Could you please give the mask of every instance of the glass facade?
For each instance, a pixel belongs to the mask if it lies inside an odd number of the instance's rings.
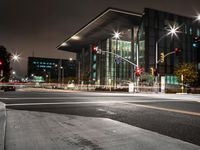
[[[179,55],[173,54],[166,56],[163,64],[159,62],[157,66],[158,68],[157,72],[160,76],[165,75],[173,75],[175,67],[180,64],[185,63],[193,63],[198,71],[199,68],[200,58],[199,48],[195,48],[192,43],[193,37],[196,36],[200,36],[200,26],[194,22],[192,18],[189,18],[172,14],[170,13],[160,11],[146,8],[142,17],[141,16],[140,24],[135,24],[133,23],[131,27],[125,27],[120,31],[120,39],[115,39],[112,37],[107,37],[102,40],[101,37],[92,44],[96,45],[100,49],[104,51],[103,54],[92,54],[91,48],[84,48],[79,55],[81,62],[81,72],[90,74],[86,76],[95,84],[108,85],[116,85],[121,84],[125,81],[136,81],[134,70],[135,68],[127,62],[115,55],[118,55],[136,64],[137,64],[137,54],[138,56],[139,67],[143,68],[142,73],[146,74],[150,74],[150,68],[156,66],[156,43],[158,43],[158,57],[157,61],[159,61],[161,52],[164,52],[165,55],[176,50],[174,49],[178,47],[181,51]],[[167,36],[169,26],[179,26],[179,32],[177,35],[177,37]]]
[[[166,54],[170,52],[174,51],[175,48],[180,48],[181,52],[178,56],[174,55],[169,55],[166,59],[165,63],[163,64],[157,64],[159,65],[159,69],[161,74],[173,74],[175,66],[181,63],[192,63],[197,64],[197,61],[199,61],[198,57],[199,53],[192,47],[192,39],[193,37],[198,35],[199,33],[199,28],[197,27],[197,23],[196,23],[191,19],[193,18],[188,18],[168,13],[155,10],[151,9],[145,9],[144,21],[145,23],[145,33],[149,36],[146,36],[146,43],[145,48],[148,54],[149,53],[153,54],[146,57],[150,58],[147,61],[150,66],[155,63],[155,44],[163,35],[167,34],[167,30],[168,26],[175,26],[179,27],[179,32],[176,37],[166,36],[159,41],[158,46],[158,57],[161,52],[163,52]]]
[[[115,85],[120,84],[124,81],[131,80],[130,75],[130,64],[119,57],[118,56],[118,55],[130,61],[131,59],[131,41],[121,39],[117,39],[109,38],[107,39],[102,41],[97,44],[98,48],[103,50],[104,51],[102,55],[92,53],[92,61],[91,65],[92,71],[91,73],[92,79],[96,84],[107,85],[112,84],[110,85]]]

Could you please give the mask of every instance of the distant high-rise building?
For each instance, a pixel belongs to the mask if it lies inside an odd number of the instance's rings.
[[[70,60],[58,59],[50,58],[32,57],[28,57],[28,77],[32,78],[34,76],[39,76],[43,77],[44,81],[49,82],[59,82],[59,83],[68,81],[69,80],[76,80],[77,74],[77,69],[76,60]]]

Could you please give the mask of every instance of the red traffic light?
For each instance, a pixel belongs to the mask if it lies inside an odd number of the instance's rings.
[[[181,51],[180,48],[175,48],[174,50],[176,55],[178,55],[180,52]]]
[[[135,74],[136,76],[140,76],[141,74],[142,69],[138,67],[136,67]]]
[[[0,61],[0,65],[4,64],[2,63],[4,62]]]
[[[96,53],[98,48],[96,47],[98,46],[92,46],[92,52],[95,53]]]
[[[193,38],[193,42],[199,42],[200,41],[200,37],[196,36],[194,37]]]

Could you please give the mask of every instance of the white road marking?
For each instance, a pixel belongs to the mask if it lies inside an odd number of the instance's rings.
[[[100,111],[108,113],[106,114],[112,114],[110,115],[117,114],[113,112],[108,110],[102,109],[101,108],[96,110]]]
[[[119,101],[100,101],[98,102],[62,102],[48,103],[24,103],[10,104],[6,104],[6,106],[27,106],[31,105],[29,106],[34,105],[54,105],[69,104],[89,104],[104,103],[108,103],[106,104],[111,103],[123,103]]]

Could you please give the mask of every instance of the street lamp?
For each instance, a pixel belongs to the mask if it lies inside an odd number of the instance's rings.
[[[170,24],[169,26],[168,33],[163,35],[163,36],[156,41],[156,62],[155,69],[157,69],[158,61],[158,43],[166,36],[171,35],[172,38],[174,35],[177,37],[177,33],[180,32],[177,30],[181,27],[176,27],[174,24],[173,28]]]
[[[15,75],[16,73],[17,72],[13,71],[12,74]]]
[[[64,67],[62,66],[60,66],[61,72],[60,76],[61,74],[61,84],[64,84]]]
[[[115,32],[114,30],[113,38],[117,39],[115,40],[120,39],[121,35],[121,33],[117,31]]]
[[[13,53],[11,58],[13,58],[11,59],[15,62],[16,60],[18,62],[20,58],[20,55],[16,53]]]
[[[169,29],[167,29],[168,33],[166,34],[165,34],[159,38],[156,42],[156,59],[155,66],[155,70],[159,70],[157,69],[159,60],[158,59],[158,43],[165,37],[169,35],[171,35],[171,39],[174,35],[177,37],[177,33],[180,32],[177,30],[181,27],[177,27],[176,25],[170,26],[172,25],[169,25]],[[155,80],[157,80],[155,82],[157,87],[157,81],[158,83],[157,79],[158,81],[157,75]]]
[[[196,17],[196,21],[200,21],[200,15],[199,13]]]
[[[113,37],[116,41],[116,45],[115,54],[117,53],[118,47],[118,40],[120,39],[121,33],[117,31],[114,31]],[[115,63],[115,88],[117,84],[117,66]],[[119,59],[118,57],[117,59]]]

